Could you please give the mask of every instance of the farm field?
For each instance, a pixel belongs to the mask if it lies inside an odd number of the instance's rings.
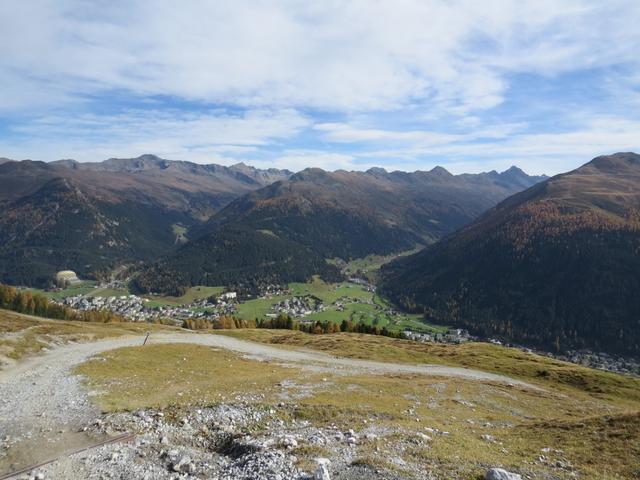
[[[289,283],[291,294],[274,296],[270,298],[251,300],[238,305],[238,316],[243,319],[256,319],[264,318],[268,313],[272,312],[271,307],[285,299],[295,297],[313,296],[321,299],[325,307],[324,311],[316,312],[301,318],[304,321],[315,321],[340,323],[345,320],[357,323],[362,322],[366,324],[395,331],[409,328],[415,331],[426,333],[442,333],[447,330],[447,326],[429,325],[422,321],[422,316],[418,314],[406,314],[396,311],[383,299],[362,285],[346,282],[334,284],[326,283],[320,279],[316,278],[307,283]]]
[[[371,255],[361,258],[354,259],[348,262],[344,270],[347,275],[352,276],[358,274],[365,278],[372,283],[376,283],[378,270],[384,265],[397,258],[410,255],[416,253],[421,250],[424,246],[416,246],[416,248],[395,254],[389,255]]]
[[[218,295],[224,291],[224,286],[194,286],[187,290],[184,295],[178,297],[172,296],[146,295],[142,296],[150,300],[147,305],[150,307],[159,306],[176,306],[188,304],[198,300],[207,298],[213,295]]]

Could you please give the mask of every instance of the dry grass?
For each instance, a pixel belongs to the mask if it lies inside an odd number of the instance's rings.
[[[403,469],[388,463],[388,458],[399,457],[427,472],[431,471],[447,478],[477,478],[487,467],[498,465],[528,473],[533,478],[569,478],[568,464],[584,478],[620,479],[633,477],[640,469],[638,453],[640,434],[638,403],[632,411],[629,398],[607,398],[559,383],[543,392],[500,384],[412,375],[338,375],[313,373],[242,358],[229,352],[194,345],[154,345],[125,348],[106,353],[80,367],[77,372],[86,376],[92,388],[105,393],[98,399],[104,409],[116,410],[175,405],[185,407],[243,400],[274,409],[286,423],[304,420],[315,426],[336,426],[344,430],[351,428],[360,431],[373,425],[384,433],[374,442],[363,442],[357,449],[357,461],[378,467]],[[303,464],[319,453],[303,443],[295,453]],[[417,432],[426,433],[425,427],[448,431],[449,435],[433,435],[430,442],[421,441]],[[358,340],[366,344],[372,339],[375,345],[379,339],[369,336]],[[496,440],[488,443],[481,435],[492,435]],[[541,450],[548,447],[563,451],[546,453]],[[563,380],[545,380],[549,387]]]
[[[319,350],[339,356],[388,362],[416,364],[439,364],[471,368],[506,375],[548,388],[559,388],[582,392],[599,399],[623,403],[634,409],[640,402],[640,379],[597,370],[510,348],[484,343],[467,343],[459,345],[414,342],[370,335],[342,333],[326,335],[314,335],[291,331],[258,329],[216,332],[221,334],[263,343],[274,344],[287,348],[305,348]]]
[[[297,370],[245,359],[226,351],[198,345],[167,344],[139,347],[126,347],[104,353],[77,368],[76,373],[87,377],[91,385],[105,392],[97,400],[101,407],[108,411],[126,410],[147,407],[166,407],[170,405],[184,405],[209,404],[231,400],[244,395],[263,398],[267,401],[275,401],[276,385],[286,379],[295,379],[300,375]]]
[[[64,343],[93,341],[106,338],[135,334],[142,334],[147,331],[171,330],[175,332],[174,328],[144,323],[122,323],[106,324],[56,320],[50,320],[0,309],[0,360],[4,357],[11,360],[18,360],[30,355],[37,354],[45,348]]]

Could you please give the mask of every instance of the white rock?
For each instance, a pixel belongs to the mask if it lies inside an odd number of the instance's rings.
[[[176,472],[182,472],[189,473],[188,470],[190,470],[190,465],[193,469],[190,458],[186,455],[178,455],[173,462],[172,469]],[[173,452],[169,452],[171,458]]]
[[[316,458],[315,461],[318,465],[317,469],[315,470],[313,480],[330,480],[330,476],[327,468],[330,463],[329,459],[323,458]]]
[[[297,441],[294,437],[290,436],[286,436],[281,439],[280,444],[288,449],[293,449],[297,447],[298,446],[298,442]]]
[[[485,480],[522,480],[521,475],[509,472],[501,468],[491,468],[486,472],[485,476]]]

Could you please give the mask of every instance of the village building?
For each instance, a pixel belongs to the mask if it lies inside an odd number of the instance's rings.
[[[79,283],[80,281],[75,272],[70,270],[58,271],[55,277],[56,285],[62,288],[67,286]]]

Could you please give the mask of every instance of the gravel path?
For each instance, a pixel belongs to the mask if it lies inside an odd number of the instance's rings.
[[[141,345],[143,336],[117,338],[90,343],[71,344],[59,347],[43,355],[28,359],[0,372],[0,473],[16,467],[28,460],[33,461],[33,449],[38,445],[38,461],[61,451],[61,442],[67,449],[88,440],[79,437],[77,431],[101,415],[90,402],[88,394],[78,379],[70,373],[71,369],[96,354],[120,347]],[[493,381],[529,388],[537,388],[522,382],[499,375],[469,369],[432,365],[409,365],[340,358],[322,353],[305,350],[289,350],[227,337],[222,335],[176,333],[172,334],[153,334],[148,343],[190,343],[227,349],[256,359],[275,361],[290,365],[294,364],[304,368],[325,369],[335,373],[368,373],[372,374],[405,373],[465,378],[470,380]]]

